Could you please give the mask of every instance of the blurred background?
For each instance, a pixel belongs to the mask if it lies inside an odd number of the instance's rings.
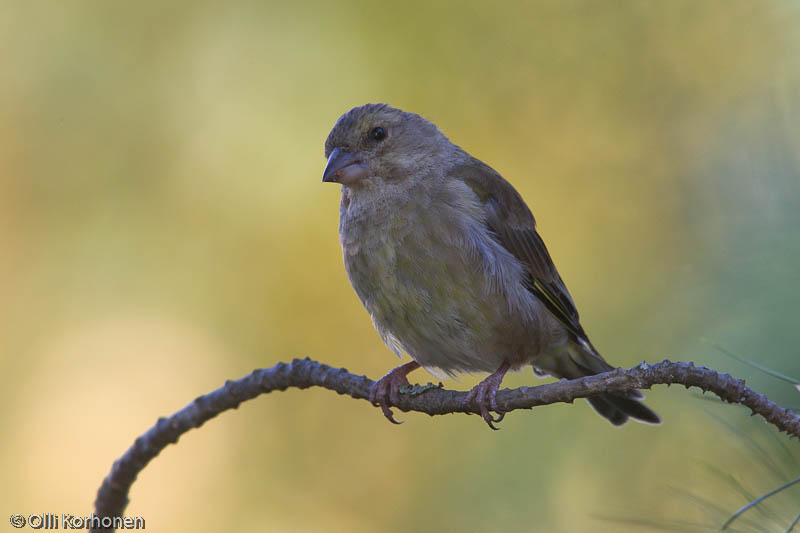
[[[4,513],[90,513],[97,487],[117,457],[159,417],[254,369],[305,355],[376,379],[400,362],[381,343],[344,274],[337,235],[339,187],[321,183],[324,140],[340,113],[365,102],[385,102],[426,116],[457,144],[503,173],[527,200],[594,343],[613,364],[629,367],[641,361],[688,360],[734,374],[782,405],[800,405],[798,390],[723,355],[699,340],[703,337],[787,375],[800,376],[798,308],[800,290],[800,4],[789,1],[451,3],[301,2],[11,2],[0,4],[0,373],[2,504]],[[631,424],[616,431],[582,401],[510,414],[494,433],[476,417],[399,414],[406,424],[393,427],[371,405],[323,390],[289,391],[260,397],[188,434],[149,464],[133,487],[128,515],[144,517],[150,531],[582,531],[713,530],[746,501],[800,475],[799,446],[738,406],[723,405],[677,386],[649,391],[648,402],[665,420],[660,428]],[[800,510],[796,489],[735,524],[738,531],[783,531]],[[506,378],[508,387],[540,383],[529,370]],[[467,390],[483,376],[465,376],[444,385]],[[436,379],[422,372],[411,375],[420,382]]]

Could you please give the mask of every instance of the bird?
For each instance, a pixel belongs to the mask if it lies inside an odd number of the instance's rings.
[[[531,365],[536,375],[570,380],[615,369],[595,349],[580,323],[578,311],[536,228],[536,220],[518,191],[495,170],[450,141],[434,124],[421,116],[379,102],[354,107],[339,117],[325,141],[326,164],[322,182],[341,184],[339,234],[345,270],[353,288],[385,344],[401,358],[404,351],[413,359],[389,372],[371,387],[369,398],[390,422],[397,423],[389,406],[398,404],[399,390],[409,385],[407,374],[422,367],[437,375],[455,376],[461,373],[489,373],[463,400],[493,429],[503,417],[495,397],[506,372]],[[603,393],[586,398],[594,410],[617,427],[631,420],[659,425],[660,417],[642,403],[643,394],[637,390],[621,393]]]

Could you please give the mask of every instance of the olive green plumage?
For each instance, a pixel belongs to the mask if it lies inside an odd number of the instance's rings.
[[[494,372],[505,364],[513,370],[530,364],[539,373],[572,379],[613,369],[593,347],[581,325],[576,307],[536,229],[535,219],[519,194],[502,176],[449,141],[433,124],[417,115],[382,104],[369,104],[350,110],[339,119],[327,139],[325,149],[328,162],[323,180],[342,183],[339,230],[345,266],[350,281],[385,343],[399,355],[404,351],[424,367],[452,375],[461,372]],[[606,394],[588,399],[595,409],[617,426],[631,418],[650,423],[660,423],[658,416],[638,401],[644,396],[637,391],[626,394]]]

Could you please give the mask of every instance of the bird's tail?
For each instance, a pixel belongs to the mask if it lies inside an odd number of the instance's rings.
[[[614,369],[590,346],[584,346],[570,341],[564,351],[560,352],[558,356],[547,357],[535,363],[534,372],[549,374],[559,378],[574,379],[606,372]],[[609,393],[596,395],[586,399],[596,412],[608,420],[615,426],[620,426],[624,424],[631,418],[637,421],[650,424],[661,424],[661,419],[657,414],[642,403],[644,396],[639,390],[634,390],[624,393]]]

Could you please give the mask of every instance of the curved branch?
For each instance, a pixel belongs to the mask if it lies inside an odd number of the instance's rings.
[[[292,387],[302,389],[318,386],[358,399],[367,399],[373,381],[364,376],[355,375],[342,368],[335,368],[306,358],[278,364],[266,369],[259,369],[236,381],[228,381],[219,389],[200,397],[168,418],[160,418],[157,423],[136,441],[114,465],[100,487],[95,504],[95,517],[121,517],[128,502],[127,495],[139,472],[169,444],[175,443],[184,432],[198,427],[219,414],[259,395]],[[771,402],[764,396],[746,387],[744,381],[691,363],[674,363],[666,360],[653,365],[643,363],[629,370],[621,369],[573,380],[564,380],[534,387],[500,390],[497,395],[497,406],[504,412],[561,402],[572,403],[574,399],[607,392],[622,392],[634,389],[648,389],[657,384],[679,384],[712,392],[726,402],[742,404],[780,430],[794,437],[800,437],[800,416]],[[439,386],[419,387],[409,393],[402,393],[396,407],[404,411],[414,411],[434,415],[457,413],[480,413],[472,407],[462,405],[468,393],[443,389]]]

